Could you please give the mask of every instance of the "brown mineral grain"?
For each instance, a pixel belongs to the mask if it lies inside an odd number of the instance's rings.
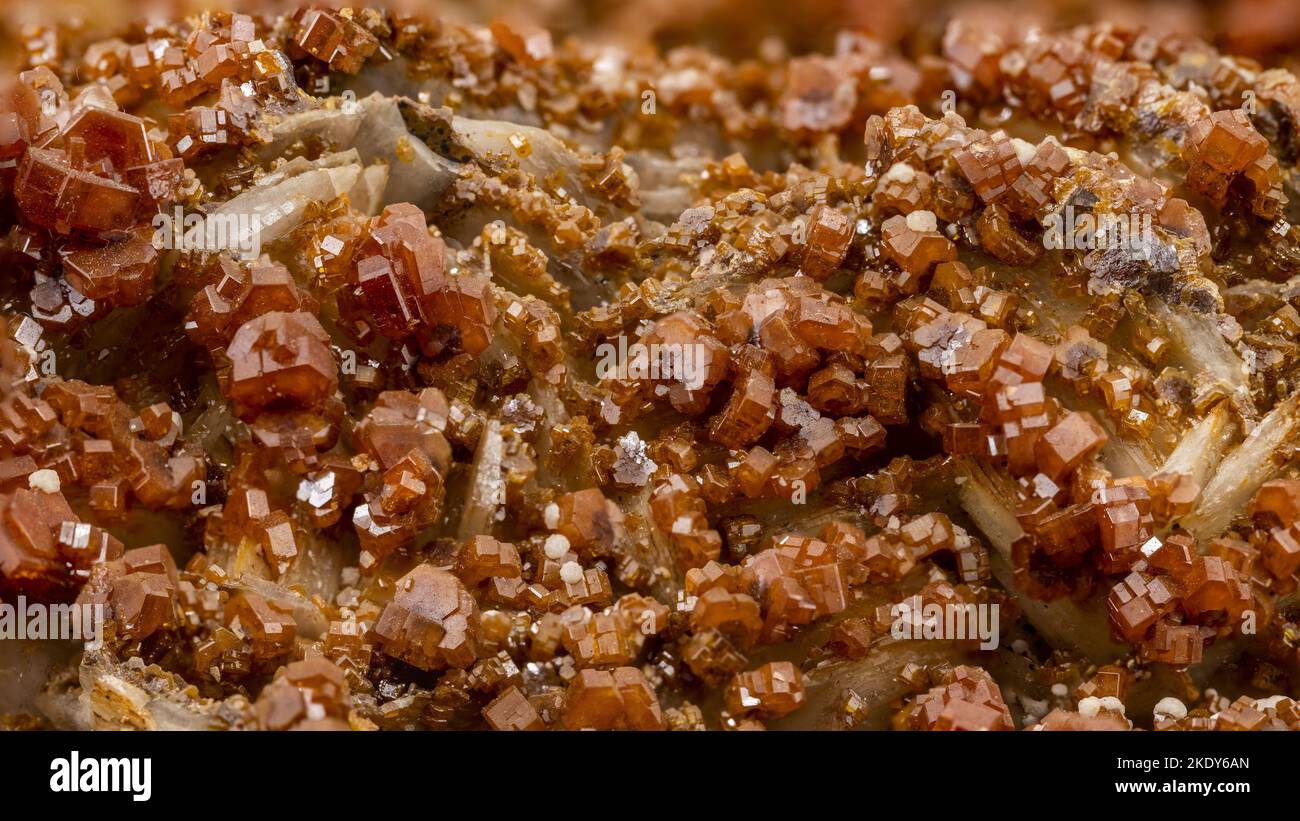
[[[396,581],[393,599],[384,609],[374,627],[374,633],[383,652],[423,670],[433,670],[449,667],[467,669],[478,657],[477,637],[480,619],[478,605],[461,582],[451,573],[428,564],[421,564]]]
[[[803,704],[805,697],[803,678],[798,669],[788,662],[773,662],[754,670],[736,675],[728,686],[726,692],[727,709],[736,716],[753,715],[760,718],[780,718],[798,709]]]

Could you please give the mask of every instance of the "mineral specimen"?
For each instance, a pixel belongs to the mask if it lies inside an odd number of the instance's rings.
[[[104,640],[70,650],[34,696],[21,674],[22,703],[0,725],[264,729],[727,730],[842,727],[915,730],[1298,729],[1296,589],[1300,589],[1300,232],[1293,220],[1300,96],[1284,25],[1260,48],[1222,2],[1213,5],[1228,56],[1155,14],[1086,23],[1082,4],[1041,3],[1043,20],[991,8],[929,16],[930,4],[807,8],[713,4],[534,4],[530,17],[465,24],[380,8],[320,8],[0,26],[0,47],[13,67],[0,98],[0,599],[97,608]],[[708,26],[728,16],[726,45]]]

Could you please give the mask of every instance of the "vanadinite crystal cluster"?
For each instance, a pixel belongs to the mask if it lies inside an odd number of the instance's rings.
[[[1108,23],[1040,29],[990,11],[935,23],[906,49],[849,26],[810,53],[773,39],[734,60],[695,46],[628,48],[503,20],[477,27],[371,9],[308,8],[287,15],[216,12],[95,32],[69,22],[11,33],[0,103],[0,601],[99,606],[102,644],[0,640],[0,661],[27,671],[0,683],[0,725],[63,728],[646,730],[837,728],[969,730],[1300,729],[1300,243],[1300,83],[1286,59],[1234,57],[1188,35]]]

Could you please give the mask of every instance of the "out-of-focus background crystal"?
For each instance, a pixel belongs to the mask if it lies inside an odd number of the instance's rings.
[[[897,45],[904,54],[932,53],[948,19],[959,16],[969,23],[992,29],[1056,28],[1091,22],[1146,26],[1162,33],[1192,34],[1211,41],[1230,53],[1278,64],[1290,63],[1300,39],[1300,0],[794,0],[495,0],[434,2],[398,0],[377,4],[398,12],[437,16],[458,22],[487,22],[496,19],[545,25],[560,38],[568,36],[632,46],[652,41],[661,46],[693,45],[733,58],[776,48],[795,53],[830,49],[837,31],[852,28]],[[25,26],[60,25],[71,36],[98,36],[132,21],[169,18],[214,7],[269,14],[295,8],[302,3],[247,0],[214,3],[197,0],[0,0],[0,39],[6,59],[13,59]],[[309,5],[345,7],[348,3],[323,2]]]

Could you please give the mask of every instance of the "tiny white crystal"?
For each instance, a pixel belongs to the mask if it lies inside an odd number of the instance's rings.
[[[548,536],[544,544],[544,551],[547,558],[554,560],[560,560],[568,553],[570,546],[569,540],[561,534],[553,534]]]
[[[908,214],[906,220],[908,228],[917,232],[933,232],[937,230],[937,218],[933,212],[926,210],[917,210]]]
[[[39,469],[30,474],[28,481],[30,489],[37,490],[52,494],[60,491],[61,487],[61,483],[58,475],[54,470],[48,469]]]
[[[577,584],[583,577],[583,571],[581,567],[577,562],[570,561],[563,564],[560,570],[560,577],[565,584]]]

